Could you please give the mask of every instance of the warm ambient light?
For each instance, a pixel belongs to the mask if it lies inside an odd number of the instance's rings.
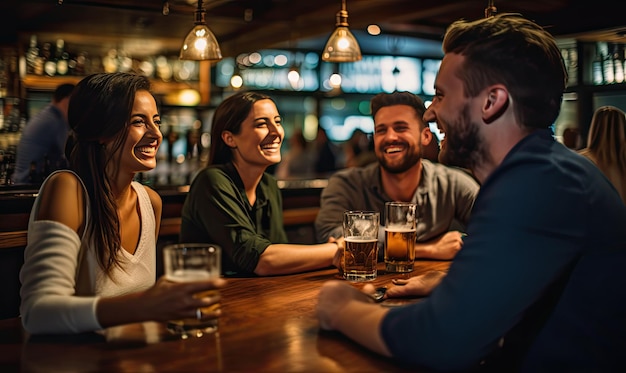
[[[236,74],[231,77],[230,83],[233,88],[238,89],[242,87],[243,83],[243,78],[238,74]]]
[[[375,36],[380,35],[381,31],[380,27],[378,25],[372,24],[367,27],[367,30],[369,34]]]
[[[299,90],[303,88],[304,82],[301,80],[299,64],[296,61],[296,57],[295,53],[292,57],[292,63],[287,75],[287,79],[291,87],[295,90]]]
[[[331,87],[336,88],[340,87],[341,85],[342,79],[340,74],[336,73],[335,73],[330,76],[329,80]]]
[[[181,105],[190,106],[195,106],[199,104],[201,98],[199,92],[193,89],[185,89],[180,91],[179,96],[179,101]]]
[[[287,76],[288,80],[292,86],[293,88],[297,87],[297,84],[300,78],[300,75],[298,71],[297,67],[292,67],[289,71]]]
[[[322,60],[329,62],[353,62],[361,60],[362,57],[359,45],[356,39],[348,28],[348,13],[346,9],[346,0],[342,0],[342,8],[337,14],[337,19],[336,28],[327,42],[322,54]]]
[[[185,38],[179,57],[182,60],[201,60],[218,61],[222,59],[222,56],[220,48],[215,36],[211,31],[206,24],[205,17],[206,12],[202,6],[202,0],[198,0],[198,9],[194,13],[195,21],[195,25]]]
[[[169,105],[190,106],[195,106],[199,104],[201,99],[200,94],[197,90],[193,89],[181,89],[183,90],[172,91],[164,97],[164,102]]]

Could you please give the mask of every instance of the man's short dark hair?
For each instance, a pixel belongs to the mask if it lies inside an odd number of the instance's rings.
[[[426,110],[424,103],[418,95],[405,91],[401,92],[397,90],[392,93],[380,93],[372,98],[370,104],[372,117],[374,117],[379,110],[384,107],[396,105],[407,105],[411,107],[415,110],[418,117],[422,118]]]
[[[65,98],[70,96],[75,86],[74,84],[68,83],[58,85],[53,94],[53,101],[58,102]]]

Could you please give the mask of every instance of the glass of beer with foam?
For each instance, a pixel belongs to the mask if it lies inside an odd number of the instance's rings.
[[[405,273],[413,270],[415,255],[416,225],[416,204],[405,202],[387,202],[385,205],[385,229],[384,252],[384,260],[386,267],[386,271],[391,272]]]
[[[204,280],[221,277],[221,247],[211,244],[189,243],[167,245],[163,250],[164,271],[166,279],[173,282],[190,282]],[[167,329],[174,334],[178,335],[185,339],[191,336],[200,337],[205,334],[216,332],[218,328],[218,319],[203,319],[201,314],[207,314],[219,308],[220,304],[213,304],[211,307],[197,309],[197,318],[170,320],[167,324]],[[193,295],[197,298],[203,298],[217,295],[218,290],[209,290]]]
[[[368,281],[376,279],[377,275],[378,233],[380,221],[380,216],[379,212],[369,211],[344,211],[343,230],[345,242],[343,279],[354,282]]]

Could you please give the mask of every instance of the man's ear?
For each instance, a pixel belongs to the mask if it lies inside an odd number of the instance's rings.
[[[507,109],[509,105],[509,96],[508,92],[504,87],[500,86],[494,86],[489,90],[485,104],[482,110],[482,118],[485,123],[489,124],[493,122],[499,118]]]
[[[421,135],[421,145],[424,146],[428,146],[433,140],[433,135],[427,123],[426,122],[424,130],[422,128]]]
[[[226,145],[230,147],[231,148],[237,148],[233,134],[229,131],[223,131],[221,135],[222,139]]]

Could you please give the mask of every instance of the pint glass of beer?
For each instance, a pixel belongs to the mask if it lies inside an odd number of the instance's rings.
[[[384,252],[384,259],[386,267],[386,271],[404,273],[413,271],[415,255],[416,225],[416,204],[403,202],[387,202],[385,205],[385,229]]]
[[[166,246],[163,250],[164,271],[166,279],[173,282],[188,282],[199,281],[214,278],[219,278],[221,274],[221,248],[215,245],[192,243],[180,243]],[[204,334],[216,332],[218,328],[218,319],[203,320],[199,317],[190,319],[170,320],[167,324],[167,329],[172,333],[178,335],[185,340],[189,337],[200,337]],[[218,290],[210,290],[194,294],[197,299],[217,295]],[[219,308],[219,304],[215,304],[209,307],[197,310],[201,313],[209,313]]]
[[[345,242],[343,278],[347,280],[354,282],[368,281],[376,279],[377,275],[378,235],[380,220],[380,216],[379,212],[369,211],[344,211],[343,228]]]

